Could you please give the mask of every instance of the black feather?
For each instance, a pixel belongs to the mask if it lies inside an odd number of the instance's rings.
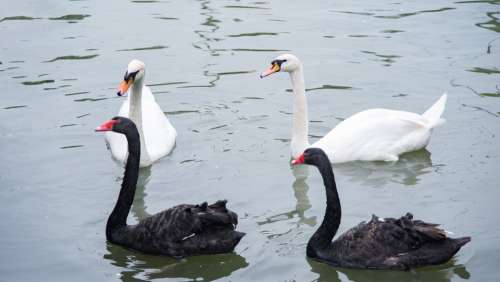
[[[179,257],[201,254],[210,254],[231,252],[245,234],[234,230],[237,223],[237,214],[226,208],[226,201],[218,201],[210,206],[206,201],[199,205],[181,204],[149,217],[134,225],[127,225],[126,221],[134,196],[138,177],[140,154],[140,143],[139,134],[136,127],[132,121],[123,117],[115,117],[120,121],[113,126],[113,131],[124,134],[127,138],[129,155],[126,163],[125,174],[117,203],[108,219],[106,230],[106,236],[110,242],[143,252],[153,254],[158,254]]]
[[[308,242],[307,251],[308,256],[329,264],[336,266],[356,268],[408,270],[408,269],[422,266],[440,264],[447,261],[464,245],[471,240],[469,236],[455,239],[447,237],[445,231],[441,229],[435,224],[413,219],[413,215],[409,213],[397,219],[391,218],[382,219],[374,215],[368,223],[363,222],[341,235],[332,243],[332,240],[340,225],[341,211],[340,203],[333,173],[329,159],[321,149],[311,148],[304,151],[304,159],[305,163],[317,166],[323,178],[327,196],[327,206],[324,219],[321,225]]]

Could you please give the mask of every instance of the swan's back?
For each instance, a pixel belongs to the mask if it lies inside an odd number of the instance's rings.
[[[232,251],[245,233],[234,231],[237,224],[237,214],[231,211],[226,208],[226,201],[219,201],[209,206],[206,202],[199,205],[192,205],[184,204],[176,206],[147,218],[141,221],[136,225],[128,226],[116,231],[110,241],[133,249],[152,254],[159,254],[180,257],[191,255],[204,254],[224,253]]]
[[[344,267],[406,270],[411,268],[444,263],[450,259],[463,245],[470,241],[470,237],[465,237],[456,239],[448,238],[445,231],[437,227],[438,225],[417,220],[413,220],[413,216],[409,213],[398,219],[390,218],[380,219],[374,215],[369,223],[364,222],[346,232],[333,242],[328,254],[324,254],[323,260],[331,264]]]
[[[426,119],[420,115],[410,112],[382,109],[371,109],[356,114],[341,122],[324,137],[311,146],[321,148],[327,152],[329,157],[332,162],[337,163],[359,160],[370,161],[376,160],[395,161],[401,153],[420,149],[426,146],[430,140],[431,129],[428,125]]]

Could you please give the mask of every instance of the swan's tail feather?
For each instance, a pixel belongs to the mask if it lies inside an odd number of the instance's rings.
[[[454,240],[459,248],[471,241],[471,238],[469,237],[460,237],[462,238],[458,238],[454,239]]]
[[[447,95],[448,94],[444,93],[437,102],[436,102],[426,111],[421,115],[428,120],[428,124],[430,128],[433,128],[440,125],[444,123],[445,121],[441,116],[445,109],[447,99]]]

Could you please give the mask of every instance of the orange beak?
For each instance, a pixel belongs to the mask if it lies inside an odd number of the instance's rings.
[[[119,96],[124,96],[127,92],[131,84],[133,83],[133,79],[129,79],[128,81],[124,80],[120,83],[117,94]]]
[[[267,69],[267,70],[260,74],[260,78],[263,78],[272,74],[280,71],[280,67],[277,63],[273,63],[270,68]]]

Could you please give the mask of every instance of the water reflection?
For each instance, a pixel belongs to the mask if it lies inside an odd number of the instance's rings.
[[[0,22],[7,21],[15,21],[32,20],[39,19],[41,18],[37,18],[26,16],[11,16],[9,17],[5,17],[1,19],[0,18]]]
[[[193,44],[194,47],[200,49],[204,48],[200,46],[200,44],[204,45],[205,49],[213,56],[218,56],[219,54],[211,47],[211,42],[216,42],[222,40],[222,39],[209,36],[209,34],[213,34],[221,27],[218,25],[221,21],[214,17],[214,13],[215,15],[214,9],[209,6],[210,1],[201,1],[201,11],[200,15],[205,18],[205,21],[200,25],[208,27],[208,30],[196,30],[193,32],[200,37],[201,41]]]
[[[149,167],[145,167],[140,169],[139,174],[139,178],[137,183],[136,190],[132,207],[131,211],[135,219],[139,221],[152,215],[145,211],[147,207],[145,203],[145,197],[148,195],[145,191],[145,187],[149,182],[151,178],[151,166]]]
[[[121,272],[117,274],[122,281],[148,281],[153,279],[166,278],[181,278],[192,279],[198,281],[210,281],[226,277],[238,269],[244,268],[249,265],[244,257],[234,253],[206,256],[198,256],[190,257],[178,260],[172,258],[160,256],[147,255],[131,251],[119,246],[107,243],[107,251],[109,252],[102,257],[113,265],[121,268]]]
[[[156,46],[141,47],[133,48],[123,49],[115,50],[119,52],[128,51],[140,51],[155,50],[168,48],[168,46],[160,45],[154,45]]]
[[[52,79],[48,79],[46,80],[42,80],[30,81],[26,81],[22,82],[23,85],[27,85],[29,86],[33,85],[37,85],[49,83],[53,83],[56,81]]]
[[[488,29],[495,32],[500,32],[500,24],[498,15],[500,15],[500,12],[487,12],[486,14],[490,19],[491,20],[484,22],[475,24],[479,27],[483,28]]]
[[[312,271],[320,276],[314,281],[344,281],[346,276],[349,281],[359,282],[388,281],[397,281],[401,282],[410,281],[423,281],[444,282],[454,280],[455,275],[462,279],[469,279],[470,275],[465,266],[460,264],[457,265],[454,259],[442,265],[422,268],[406,272],[400,271],[376,270],[365,270],[342,268],[334,267],[308,258],[306,259]]]
[[[362,185],[377,188],[382,187],[391,182],[396,182],[408,186],[412,186],[418,184],[422,176],[440,168],[442,165],[433,165],[430,157],[431,153],[425,149],[418,151],[407,153],[400,156],[399,161],[395,162],[353,162],[342,164],[338,164],[334,165],[335,172],[343,177],[348,176],[351,182],[357,182]]]
[[[414,12],[402,13],[394,15],[379,15],[373,16],[377,18],[390,19],[398,19],[407,17],[412,16],[418,15],[426,13],[432,13],[441,12],[457,9],[453,7],[445,7],[443,8],[427,10],[416,11]]]
[[[296,200],[296,204],[295,208],[290,211],[286,212],[279,213],[268,217],[264,220],[256,223],[259,225],[263,225],[281,221],[288,220],[293,218],[298,217],[298,221],[296,223],[296,228],[304,224],[312,227],[316,225],[316,216],[306,217],[305,214],[306,211],[311,208],[310,200],[307,195],[309,188],[308,184],[306,183],[307,177],[309,173],[309,167],[303,165],[301,166],[291,166],[292,175],[293,174],[295,179],[292,186]]]
[[[90,17],[90,15],[84,14],[70,14],[68,15],[61,16],[59,17],[52,17],[48,19],[51,20],[59,20],[66,21],[69,23],[75,23],[76,21],[80,21],[84,19],[85,18]]]
[[[323,84],[322,86],[310,88],[306,88],[305,90],[306,92],[320,90],[354,90],[359,88],[350,87],[352,86],[339,85]],[[293,92],[293,90],[291,89],[286,89],[286,92]]]
[[[53,62],[61,60],[82,60],[91,59],[96,57],[100,55],[97,54],[94,54],[90,55],[84,55],[80,56],[78,55],[74,55],[60,56],[50,60],[44,62]]]
[[[376,61],[378,61],[384,63],[381,65],[386,66],[392,66],[390,65],[396,62],[396,60],[394,60],[402,57],[398,55],[386,54],[388,55],[382,54],[378,54],[377,52],[369,51],[363,50],[365,51],[360,51],[363,53],[372,55],[376,57],[376,58],[371,60]]]

